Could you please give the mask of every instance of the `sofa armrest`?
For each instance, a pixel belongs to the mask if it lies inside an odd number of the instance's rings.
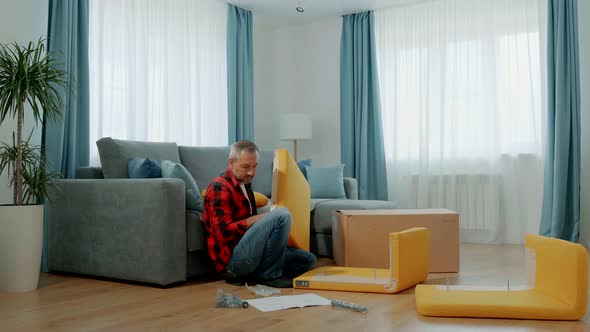
[[[104,179],[104,176],[101,167],[80,167],[76,169],[75,174],[75,178],[78,179]]]
[[[345,190],[346,198],[356,200],[358,200],[358,186],[356,178],[344,177],[344,186]]]
[[[48,230],[48,262],[50,270],[77,273],[89,275],[138,281],[165,285],[186,279],[186,235],[184,182],[179,179],[109,179],[105,180],[57,180],[57,187],[50,197],[47,210]]]

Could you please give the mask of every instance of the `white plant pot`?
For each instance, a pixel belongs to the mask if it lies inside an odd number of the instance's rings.
[[[38,285],[42,252],[44,205],[26,205],[22,206],[6,205],[0,205],[0,291],[7,292],[24,292],[36,289]]]

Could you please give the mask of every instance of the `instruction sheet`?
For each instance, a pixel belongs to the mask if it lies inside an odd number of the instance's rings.
[[[268,312],[293,308],[302,308],[308,306],[313,306],[330,305],[331,301],[315,294],[304,294],[300,295],[295,295],[272,297],[263,298],[257,299],[247,300],[248,304],[263,312]]]

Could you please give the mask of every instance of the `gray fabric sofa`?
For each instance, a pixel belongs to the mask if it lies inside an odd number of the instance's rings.
[[[139,157],[173,161],[182,163],[196,180],[200,190],[204,189],[212,179],[226,169],[229,147],[198,147],[178,146],[174,143],[160,143],[127,141],[104,138],[97,141],[102,167],[84,167],[77,170],[75,179],[59,180],[49,200],[47,210],[48,234],[48,266],[50,270],[165,285],[212,273],[214,269],[206,251],[206,233],[202,221],[202,213],[185,209],[184,183],[181,179],[127,179],[127,163],[130,158]],[[331,232],[331,211],[341,209],[381,209],[394,207],[391,202],[357,200],[357,185],[355,179],[345,178],[344,182],[347,199],[324,199],[311,201],[311,251],[320,256],[331,256],[332,249]],[[257,176],[253,182],[253,190],[270,197],[272,188],[272,172],[273,150],[263,150],[260,154],[260,159]]]

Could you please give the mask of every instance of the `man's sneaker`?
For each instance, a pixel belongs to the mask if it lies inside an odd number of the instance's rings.
[[[239,276],[238,276],[228,269],[223,273],[221,277],[225,279],[226,283],[238,286],[244,286],[246,282],[247,282],[253,277],[245,275]]]
[[[234,276],[232,277],[226,278],[225,281],[226,283],[237,286],[244,286],[248,280],[245,277],[241,276]]]
[[[266,286],[278,288],[292,288],[293,286],[293,281],[294,280],[281,277],[273,279],[258,279],[258,284],[266,285]]]

